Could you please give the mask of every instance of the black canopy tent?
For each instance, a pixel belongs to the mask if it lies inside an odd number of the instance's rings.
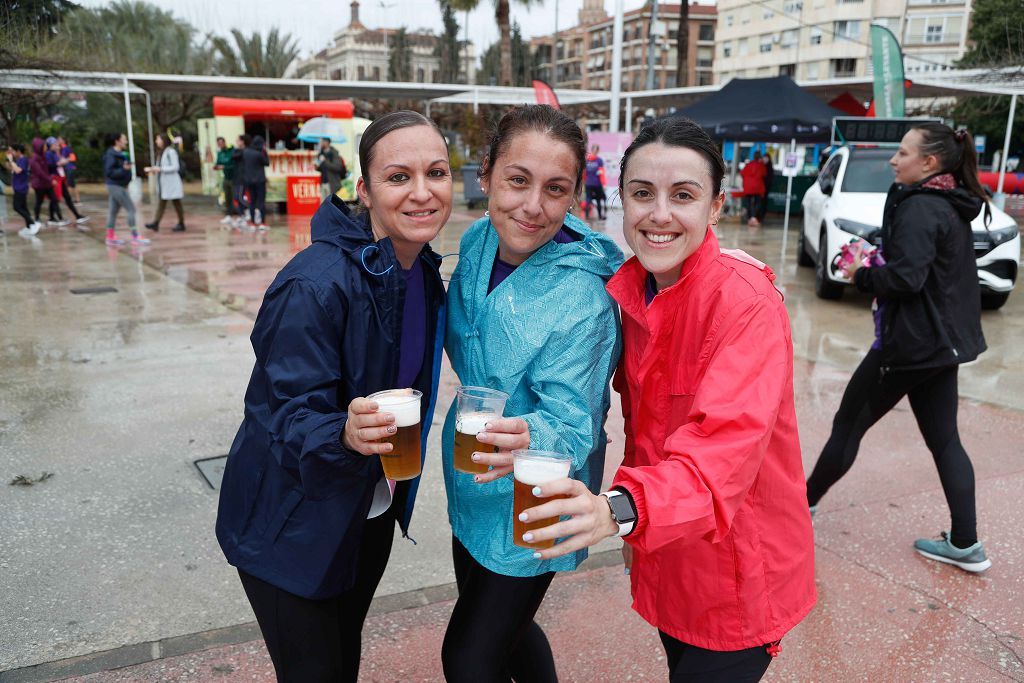
[[[759,142],[800,142],[813,143],[829,141],[833,117],[848,115],[831,107],[801,88],[787,75],[768,78],[746,79],[734,78],[718,91],[691,105],[676,111],[674,116],[684,116],[697,122],[716,140],[754,141]]]

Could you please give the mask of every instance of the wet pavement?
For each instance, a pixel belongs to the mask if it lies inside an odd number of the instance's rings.
[[[35,240],[22,239],[10,223],[0,241],[0,479],[53,477],[29,486],[0,486],[0,682],[40,680],[137,681],[273,680],[272,670],[237,579],[212,538],[217,498],[193,462],[226,453],[241,415],[241,397],[253,360],[247,337],[266,285],[291,255],[308,243],[308,221],[275,217],[267,234],[223,230],[205,198],[187,200],[188,232],[159,232],[147,249],[109,249],[102,244],[103,196],[85,187],[85,206],[94,217],[91,234],[46,230]],[[910,549],[914,537],[934,534],[949,523],[936,472],[905,401],[867,435],[854,470],[826,497],[815,521],[819,605],[783,642],[783,652],[769,671],[769,680],[1024,680],[1023,539],[1020,499],[1024,498],[1024,297],[1018,291],[1001,311],[983,314],[990,351],[961,371],[961,434],[977,472],[980,534],[995,565],[981,577],[923,560]],[[427,466],[412,530],[418,545],[398,540],[365,631],[364,681],[440,681],[440,643],[454,597],[443,486],[438,468]],[[805,467],[813,465],[849,375],[872,340],[868,298],[848,291],[841,302],[818,301],[813,295],[813,270],[795,266],[793,224],[785,260],[780,257],[782,231],[776,223],[756,232],[728,221],[718,228],[723,246],[742,248],[773,266],[787,295],[795,342],[797,402]],[[629,609],[628,584],[617,562],[616,541],[606,541],[585,570],[557,577],[538,617],[552,641],[562,681],[665,680],[665,663],[656,634]],[[452,254],[466,225],[482,213],[458,208],[434,249]],[[621,454],[621,418],[612,414],[609,472]],[[439,406],[450,403],[457,380],[445,365]],[[112,287],[116,292],[72,295],[71,288]],[[614,212],[604,229],[622,243]],[[431,452],[437,454],[439,429],[431,432]]]

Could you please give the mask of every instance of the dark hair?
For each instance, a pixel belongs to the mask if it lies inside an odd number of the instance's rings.
[[[619,191],[622,192],[628,163],[633,153],[645,145],[659,142],[667,146],[687,148],[699,153],[706,161],[711,178],[714,197],[721,193],[721,185],[725,175],[725,163],[717,146],[700,126],[689,118],[668,116],[658,119],[643,127],[624,153],[620,162]]]
[[[325,141],[329,143],[331,142],[331,138],[326,136],[320,138],[320,141],[323,142]]]
[[[165,149],[173,145],[169,136],[165,133],[157,133],[154,137],[154,139],[161,139],[163,142],[163,148]]]
[[[252,137],[248,134],[241,134],[239,137],[241,138],[245,146],[248,147],[252,144]]]
[[[912,125],[911,130],[917,130],[921,135],[920,153],[924,156],[934,156],[938,159],[942,173],[952,174],[958,183],[968,191],[986,202],[988,198],[978,179],[978,171],[977,156],[972,137],[966,129],[955,130],[943,124],[931,122]]]
[[[436,123],[429,118],[417,112],[409,110],[398,110],[384,115],[376,119],[365,129],[360,140],[358,152],[360,165],[363,176],[364,183],[369,186],[368,172],[374,156],[374,149],[377,143],[388,134],[400,129],[417,126],[427,126],[435,130],[444,142],[444,136]],[[445,146],[447,151],[447,142]]]
[[[125,134],[122,132],[116,132],[112,133],[107,133],[104,137],[104,139],[106,146],[111,147],[115,144],[120,137]]]
[[[492,132],[488,144],[488,151],[485,156],[478,175],[482,178],[488,177],[495,161],[506,151],[512,138],[521,133],[531,131],[541,132],[569,147],[576,159],[576,182],[575,191],[579,193],[586,161],[586,142],[583,132],[572,118],[548,105],[523,105],[512,108],[503,115]]]
[[[9,145],[10,149],[11,149],[22,154],[26,153],[25,152],[25,146],[21,143],[16,142]]]
[[[220,142],[226,142],[225,138],[222,136],[218,136],[215,141]]]

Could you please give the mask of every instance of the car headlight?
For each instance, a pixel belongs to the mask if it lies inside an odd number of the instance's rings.
[[[988,231],[988,234],[993,243],[993,246],[997,246],[1012,239],[1018,235],[1018,228],[1016,224],[1011,224],[1011,225],[1001,228]]]
[[[843,231],[860,237],[866,240],[870,240],[878,231],[879,227],[847,219],[834,219],[836,226]]]

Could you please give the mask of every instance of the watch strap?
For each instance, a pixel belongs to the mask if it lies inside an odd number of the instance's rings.
[[[607,498],[613,521],[618,525],[619,529],[616,535],[618,537],[623,537],[631,533],[635,527],[636,521],[636,512],[630,496],[626,495],[621,491],[614,489],[598,494]],[[615,506],[612,505],[612,500],[620,497],[624,498],[633,510],[633,519],[620,520],[615,512]]]

